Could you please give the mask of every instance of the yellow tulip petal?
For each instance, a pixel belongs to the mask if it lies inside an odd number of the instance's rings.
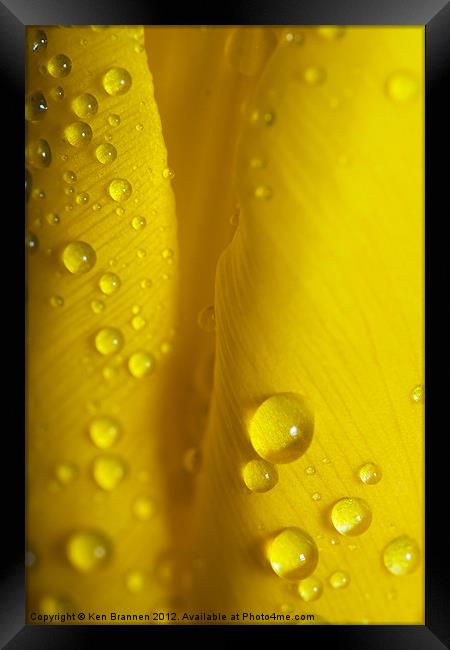
[[[143,28],[44,27],[46,46],[34,48],[36,28],[28,29],[27,130],[27,165],[33,182],[28,207],[28,434],[28,480],[27,545],[36,559],[28,574],[29,611],[61,611],[65,602],[71,611],[136,611],[136,591],[140,593],[139,612],[164,602],[167,587],[154,578],[159,558],[170,545],[166,517],[166,489],[160,458],[164,454],[165,438],[159,434],[162,416],[159,406],[165,394],[167,357],[174,333],[178,257],[173,198],[164,142],[145,51]]]
[[[423,269],[423,28],[350,28],[338,33],[306,28],[277,48],[259,85],[239,150],[237,178],[241,208],[240,225],[232,242],[220,260],[216,281],[216,361],[214,394],[204,452],[204,469],[198,488],[193,555],[197,560],[193,598],[196,607],[228,611],[314,613],[320,621],[340,623],[423,623],[423,416],[421,399],[414,399],[414,389],[423,383]],[[271,491],[251,495],[242,480],[242,468],[257,455],[251,444],[249,429],[255,410],[265,399],[279,393],[300,393],[314,412],[314,433],[311,445],[299,460],[278,466],[279,481]],[[267,561],[267,549],[273,537],[287,527],[307,531],[319,548],[319,564],[314,574],[325,585],[321,597],[305,605],[291,583],[278,577]],[[373,515],[368,529],[351,538],[337,532],[330,518],[332,505],[345,496],[364,500]],[[383,549],[392,539],[406,534],[418,544],[422,559],[418,569],[399,578],[383,565]],[[361,481],[358,472],[369,461],[380,467],[382,478],[377,484]],[[352,517],[365,509],[354,501],[343,516]]]

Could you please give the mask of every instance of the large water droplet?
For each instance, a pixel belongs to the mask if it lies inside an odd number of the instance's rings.
[[[86,273],[92,269],[96,262],[96,254],[93,248],[88,243],[81,241],[76,241],[68,244],[65,248],[62,255],[62,260],[64,265],[68,271],[74,274]]]
[[[243,477],[245,484],[250,491],[261,493],[271,490],[278,482],[278,472],[275,466],[268,462],[267,461],[255,459],[246,464],[243,470]]]
[[[124,346],[124,339],[123,335],[119,329],[112,327],[107,327],[100,330],[95,337],[95,346],[98,351],[99,352],[104,355],[109,355],[117,352]]]
[[[50,59],[47,65],[47,70],[53,77],[58,78],[66,77],[70,74],[72,67],[72,63],[69,57],[64,54],[59,54]]]
[[[285,529],[276,536],[271,543],[268,550],[268,559],[275,573],[281,577],[291,580],[300,580],[305,578],[312,574],[316,567],[318,562],[318,552],[316,544],[309,534],[298,528],[293,527]]]
[[[115,444],[121,435],[121,428],[119,422],[115,419],[109,416],[103,416],[94,419],[91,423],[89,429],[90,437],[93,443],[97,448],[104,449],[109,448]]]
[[[106,455],[95,458],[93,465],[93,476],[95,481],[99,487],[106,491],[113,491],[125,476],[125,466],[123,460],[118,456]]]
[[[81,573],[87,573],[102,566],[105,562],[110,554],[110,545],[105,536],[95,531],[81,531],[71,535],[66,546],[66,551],[67,557],[71,565]]]
[[[345,497],[336,502],[333,507],[331,513],[331,520],[336,530],[343,535],[359,535],[363,533],[369,528],[372,518],[372,514],[368,505],[364,500],[359,498]]]
[[[420,551],[416,542],[408,536],[404,535],[390,542],[385,548],[383,552],[383,561],[385,566],[389,572],[397,576],[402,576],[413,572],[418,567],[420,560]]]
[[[103,87],[107,94],[112,95],[122,95],[130,90],[132,83],[132,78],[128,71],[123,68],[113,67],[106,72],[102,79]]]
[[[292,393],[281,393],[268,398],[259,406],[252,418],[249,427],[250,438],[255,451],[263,458],[273,463],[288,463],[295,460],[305,453],[312,440],[314,425],[314,419],[312,411],[306,400],[303,396]]]

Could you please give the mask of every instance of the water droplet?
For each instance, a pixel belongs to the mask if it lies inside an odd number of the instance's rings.
[[[64,306],[64,298],[58,295],[55,295],[50,298],[50,303],[52,307],[59,307],[59,308]]]
[[[77,116],[84,119],[95,116],[98,111],[98,103],[96,98],[93,94],[86,93],[79,96],[72,100],[72,109]]]
[[[254,197],[258,199],[262,199],[267,200],[271,198],[272,196],[272,191],[270,187],[266,185],[260,185],[255,188],[254,193]]]
[[[63,100],[65,95],[64,90],[64,88],[60,86],[57,86],[50,91],[51,97],[56,101],[61,101]]]
[[[36,122],[42,120],[45,115],[48,108],[47,102],[44,94],[40,91],[36,91],[36,92],[28,96],[26,100],[25,107],[25,116],[27,121]]]
[[[113,67],[106,72],[102,79],[103,87],[107,94],[115,96],[124,94],[130,90],[132,83],[132,78],[128,71],[123,68]]]
[[[135,331],[139,331],[143,329],[146,325],[146,321],[142,316],[138,315],[137,315],[132,318],[131,323],[132,326]]]
[[[119,202],[125,201],[129,199],[131,195],[132,191],[132,186],[127,180],[123,179],[114,179],[109,183],[108,190],[109,194],[114,201]]]
[[[74,481],[78,473],[77,469],[75,465],[71,463],[62,463],[56,467],[55,472],[56,477],[61,485],[66,485]]]
[[[162,173],[163,178],[168,179],[172,179],[175,177],[175,173],[172,169],[168,168],[165,168]]]
[[[206,332],[213,332],[216,326],[215,315],[215,310],[213,305],[204,308],[199,312],[198,319],[198,324],[201,329]]]
[[[245,484],[250,491],[261,493],[271,490],[278,482],[278,472],[275,466],[268,462],[267,461],[255,459],[246,464],[243,470],[243,477]]]
[[[108,123],[112,126],[117,126],[119,125],[121,120],[119,115],[115,114],[111,114],[108,118]]]
[[[173,349],[173,345],[169,342],[162,342],[160,346],[160,350],[163,355],[169,354]]]
[[[126,586],[128,590],[132,593],[138,593],[142,590],[144,586],[145,580],[143,572],[135,570],[128,573],[126,577]]]
[[[107,164],[112,162],[116,159],[117,155],[117,151],[114,145],[107,143],[103,143],[97,147],[95,153],[98,161],[103,164]]]
[[[64,191],[66,195],[71,195],[75,192],[75,188],[73,187],[67,187]]]
[[[71,146],[76,147],[82,146],[87,144],[91,141],[92,137],[92,131],[91,127],[87,124],[83,122],[74,122],[64,129],[64,133],[65,139]]]
[[[120,457],[111,455],[106,455],[95,458],[93,465],[93,476],[95,481],[99,487],[106,491],[110,491],[114,490],[124,477],[125,473],[125,465]]]
[[[64,265],[69,272],[75,274],[86,273],[92,269],[96,262],[96,254],[93,248],[88,243],[81,241],[76,241],[68,244],[65,248],[62,255],[62,260]]]
[[[33,192],[32,194],[33,198],[38,200],[42,200],[46,198],[46,195],[44,191],[40,189],[36,188]]]
[[[265,112],[263,116],[263,120],[266,125],[269,126],[273,125],[273,124],[275,120],[275,116],[273,112]]]
[[[316,502],[321,500],[321,494],[317,492],[316,492],[312,494],[311,497]]]
[[[115,419],[109,416],[96,417],[90,424],[89,429],[90,438],[95,446],[100,449],[105,449],[109,448],[115,444],[121,435],[121,428],[119,422]]]
[[[79,205],[86,205],[89,201],[89,194],[85,192],[81,192],[83,193],[78,194],[76,198],[76,203]]]
[[[140,52],[141,54],[144,50],[144,46],[141,44],[136,44],[134,47],[134,51],[139,54]]]
[[[420,403],[423,401],[424,397],[424,389],[423,385],[418,385],[414,387],[414,388],[411,392],[411,400],[416,403]]]
[[[26,236],[26,246],[27,250],[31,253],[36,253],[39,247],[39,241],[37,237],[34,233],[28,232]]]
[[[257,409],[250,423],[249,430],[250,438],[253,446],[258,455],[272,463],[287,463],[295,460],[305,453],[312,439],[314,426],[314,419],[313,414],[307,402],[303,396],[292,393],[281,393],[268,398]]]
[[[358,474],[360,479],[363,483],[371,485],[376,484],[379,482],[382,476],[381,470],[375,463],[369,462],[360,467]]]
[[[144,128],[144,127],[142,123],[138,123],[140,124],[137,124],[135,128],[136,128],[136,130],[141,132]]]
[[[391,100],[397,103],[406,103],[412,100],[417,96],[419,87],[417,81],[411,72],[407,71],[398,71],[389,76],[386,83],[386,92]]]
[[[323,586],[321,580],[314,576],[309,577],[300,581],[298,587],[298,592],[301,598],[306,602],[317,600],[322,594],[323,590]]]
[[[140,285],[142,289],[147,289],[151,288],[153,283],[152,282],[150,279],[146,278],[142,280],[141,279]]]
[[[323,27],[318,27],[317,31],[319,35],[328,40],[335,40],[340,38],[344,35],[345,31],[344,27],[338,26],[321,26]]]
[[[105,306],[103,302],[99,300],[93,300],[91,303],[91,310],[96,314],[103,312]]]
[[[71,565],[81,573],[87,573],[102,566],[108,558],[110,554],[110,545],[105,536],[95,531],[81,531],[71,535],[68,541],[66,548],[67,557]]]
[[[343,535],[359,535],[365,532],[370,526],[372,518],[372,514],[368,505],[364,500],[359,498],[345,497],[336,502],[333,507],[331,513],[331,520],[336,530]]]
[[[317,472],[316,471],[314,466],[309,466],[305,468],[305,473],[308,475],[313,475]]]
[[[174,254],[173,250],[168,248],[167,248],[162,251],[162,255],[163,259],[169,260],[169,259],[173,258]]]
[[[331,538],[330,540],[330,544],[334,546],[341,544],[339,540],[335,538]]]
[[[93,204],[92,209],[93,211],[97,211],[101,210],[102,206],[99,202],[95,202],[97,203]]]
[[[196,473],[199,469],[201,465],[201,453],[199,449],[195,447],[191,447],[184,453],[183,460],[183,465],[186,470],[191,473]]]
[[[46,49],[47,45],[47,38],[46,33],[42,30],[36,30],[31,45],[31,49],[34,54],[40,53]]]
[[[350,577],[348,573],[343,571],[335,571],[329,578],[329,583],[331,587],[335,589],[347,588],[350,582]]]
[[[66,170],[63,175],[63,179],[66,183],[71,184],[75,183],[77,181],[77,177],[75,173],[71,170]]]
[[[225,51],[229,65],[241,74],[245,76],[256,76],[262,71],[266,63],[276,46],[277,40],[274,32],[266,27],[261,27],[249,29],[239,27],[232,31],[226,42]]]
[[[139,314],[141,310],[141,308],[140,306],[136,304],[137,305],[133,305],[132,310],[131,310],[134,315]]]
[[[101,276],[99,283],[99,287],[102,292],[106,295],[110,295],[116,292],[121,286],[121,282],[120,278],[116,274],[111,272],[108,272]]]
[[[324,69],[316,66],[309,66],[304,70],[303,74],[303,78],[305,82],[309,85],[315,86],[320,84],[324,82],[326,78],[326,73]]]
[[[299,45],[303,43],[305,39],[304,35],[301,33],[296,33],[288,32],[285,37],[287,43],[293,43],[297,45]]]
[[[146,221],[144,217],[140,216],[137,216],[132,219],[131,224],[134,230],[138,231],[143,229],[146,225]]]
[[[138,249],[136,253],[137,257],[141,259],[145,258],[147,254],[146,250],[144,249]]]
[[[418,567],[420,559],[420,551],[416,542],[408,536],[403,535],[390,542],[385,548],[383,552],[383,561],[385,566],[389,572],[397,576],[402,576],[413,572]]]
[[[153,356],[149,353],[142,351],[140,351],[135,353],[129,358],[128,365],[129,370],[132,375],[137,378],[141,378],[147,374],[152,372],[155,367],[155,360]]]
[[[113,327],[107,327],[100,330],[95,337],[95,346],[98,351],[99,352],[104,355],[109,355],[117,352],[124,346],[124,339],[120,330]]]
[[[331,462],[331,461],[328,457],[324,457],[323,459],[322,457],[322,463],[325,464],[330,464]]]
[[[136,498],[133,504],[132,508],[134,516],[138,519],[142,521],[146,521],[152,518],[155,513],[156,509],[154,503],[150,498],[143,496]]]
[[[291,580],[300,580],[305,578],[312,574],[317,565],[318,559],[318,551],[315,543],[308,533],[298,528],[287,528],[278,534],[271,543],[268,550],[268,559],[275,573],[281,577]]]
[[[69,57],[63,54],[59,54],[50,59],[47,65],[47,69],[50,74],[51,75],[56,78],[60,78],[68,76],[70,74],[72,67],[72,63]]]

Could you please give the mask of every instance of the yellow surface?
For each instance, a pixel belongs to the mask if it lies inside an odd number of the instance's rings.
[[[154,28],[141,28],[47,28],[47,50],[29,54],[28,92],[45,94],[49,106],[43,119],[28,126],[29,141],[48,140],[53,158],[50,166],[32,171],[34,192],[45,191],[45,199],[29,198],[28,229],[39,239],[39,250],[28,255],[28,547],[38,558],[29,571],[29,609],[141,612],[150,611],[290,612],[316,614],[318,623],[423,623],[423,167],[423,28],[276,29]],[[315,414],[312,443],[300,459],[277,466],[279,481],[268,493],[250,493],[243,482],[243,467],[256,456],[248,431],[253,416],[263,400],[280,393],[302,394]],[[318,546],[319,560],[314,576],[324,585],[321,597],[306,603],[298,593],[298,584],[276,576],[266,558],[273,536],[292,526],[308,532]],[[124,477],[108,492],[96,487],[92,465],[99,452],[88,435],[93,418],[116,417],[122,430],[110,452],[121,457],[126,468]],[[108,538],[112,547],[99,570],[80,574],[69,565],[64,546],[70,534],[94,529]],[[330,508],[344,496],[364,499],[372,512],[370,527],[361,535],[345,538],[333,528]],[[382,552],[388,543],[404,534],[417,541],[421,562],[411,574],[396,576],[385,569]],[[96,264],[85,273],[70,274],[60,261],[61,251],[72,241],[86,241],[96,252]],[[95,351],[95,338],[101,328],[119,328],[124,337],[124,348],[110,358]],[[128,92],[111,96],[103,89],[103,74],[114,66],[128,70],[133,81]],[[71,74],[57,79],[42,76],[37,67],[62,52],[72,60]],[[66,128],[80,119],[92,128],[92,141],[77,148],[61,142]],[[138,379],[129,373],[129,356],[144,352],[156,357],[155,369]],[[71,100],[86,92],[98,99],[98,113],[82,118],[72,113]],[[109,296],[101,292],[98,281],[107,272],[117,273],[122,284]],[[362,483],[358,470],[370,462],[382,470],[377,484]],[[214,303],[214,326],[201,329],[197,322],[199,312]],[[66,463],[76,467],[67,483],[58,483],[56,468]],[[341,571],[350,577],[344,589],[330,587],[330,576]],[[202,458],[188,472],[183,458],[200,450]],[[118,156],[99,155],[98,147],[109,142]],[[128,180],[132,193],[121,183],[108,190],[113,179]],[[176,232],[171,184],[176,198],[178,238]],[[134,229],[135,217],[144,217],[146,227]],[[77,174],[75,183],[62,178],[69,170]],[[64,87],[65,99],[57,98],[56,86]],[[89,202],[72,198],[88,192]],[[32,154],[42,162],[42,147]]]

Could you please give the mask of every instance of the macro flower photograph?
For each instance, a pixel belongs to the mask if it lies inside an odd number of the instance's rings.
[[[240,625],[424,625],[424,26],[164,26],[36,25],[26,29],[25,148],[26,237],[26,619],[29,624]]]

